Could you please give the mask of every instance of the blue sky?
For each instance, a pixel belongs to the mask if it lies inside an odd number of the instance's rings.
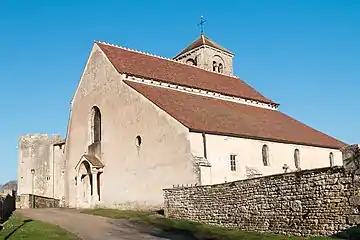
[[[87,1],[30,1],[0,0],[0,44],[1,48],[0,61],[0,106],[2,110],[0,129],[1,136],[0,140],[1,152],[0,183],[17,177],[17,143],[20,135],[26,133],[59,133],[65,136],[71,97],[74,92],[94,40],[100,40],[168,57],[175,55],[198,36],[200,31],[197,25],[202,14],[206,20],[205,32],[207,36],[235,53],[234,66],[234,73],[269,98],[280,103],[280,110],[293,117],[317,129],[348,143],[360,143],[360,128],[358,123],[360,118],[360,27],[360,1],[314,0],[263,0],[205,1],[201,0],[163,1]]]

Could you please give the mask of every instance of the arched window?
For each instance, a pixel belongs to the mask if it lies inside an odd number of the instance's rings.
[[[213,71],[216,72],[222,73],[224,70],[224,59],[218,55],[214,55],[212,59],[213,67]]]
[[[230,167],[231,171],[236,171],[236,155],[232,154],[230,156]]]
[[[270,166],[269,159],[269,150],[267,145],[263,145],[262,150],[262,158],[264,166]]]
[[[98,107],[94,106],[92,109],[91,114],[91,137],[92,143],[99,142],[101,142],[101,115],[100,111]]]
[[[330,167],[333,167],[334,165],[334,156],[332,152],[330,152],[329,157],[330,163]]]
[[[223,66],[220,62],[218,66],[218,71],[219,73],[223,73]]]
[[[213,61],[213,71],[216,72],[218,71],[218,66],[216,61]]]
[[[295,149],[294,154],[294,160],[296,169],[300,169],[300,153],[298,149]]]
[[[194,65],[195,67],[196,64],[194,60],[190,58],[191,59],[189,59],[185,62],[189,65]]]

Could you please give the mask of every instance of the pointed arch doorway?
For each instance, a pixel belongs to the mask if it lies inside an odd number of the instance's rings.
[[[104,166],[100,160],[95,156],[87,155],[83,155],[78,163],[75,168],[77,173],[76,181],[77,203],[77,208],[89,208],[93,207],[100,202],[100,192],[101,194],[100,187],[101,185],[100,180],[100,176],[103,171]]]

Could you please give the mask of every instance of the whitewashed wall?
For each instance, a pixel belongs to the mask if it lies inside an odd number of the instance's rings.
[[[330,160],[329,155],[331,151],[334,156],[334,165],[342,165],[342,154],[340,150],[292,144],[279,143],[275,142],[248,139],[215,135],[206,134],[206,146],[207,158],[211,165],[211,169],[204,169],[201,176],[202,184],[215,184],[249,178],[248,177],[249,170],[264,175],[268,175],[282,173],[284,172],[283,167],[286,163],[289,167],[289,171],[296,171],[294,157],[294,153],[295,149],[299,149],[300,153],[300,169],[310,169],[330,166]],[[201,133],[192,133],[190,135],[191,149],[194,156],[204,156],[204,151],[203,138]],[[270,166],[264,166],[262,158],[262,147],[264,144],[268,145]],[[230,154],[236,154],[236,171],[231,171],[230,164]]]

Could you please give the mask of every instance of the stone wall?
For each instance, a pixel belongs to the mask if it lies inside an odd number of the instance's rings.
[[[21,194],[23,195],[18,195],[16,199],[16,209],[26,209],[31,207],[31,201],[29,195],[30,194]]]
[[[178,219],[186,219],[226,227],[243,229],[252,231],[269,232],[293,235],[332,235],[354,226],[360,223],[360,191],[358,177],[341,167],[333,167],[301,171],[285,174],[275,175],[208,186],[188,187],[180,187],[164,190],[165,200],[165,213],[167,217]]]
[[[59,206],[59,199],[55,199],[46,197],[38,196],[34,195],[35,208],[58,208]],[[32,195],[29,196],[29,197],[31,201]]]
[[[59,208],[60,206],[60,200],[58,199],[50,198],[42,196],[27,194],[23,194],[19,196],[17,200],[17,208],[32,208],[33,206],[33,200],[34,202],[34,208]]]
[[[65,183],[64,176],[66,165],[64,154],[64,144],[65,144],[60,135],[55,135],[50,136],[46,134],[29,134],[20,136],[18,151],[19,151],[18,168],[18,195],[27,194],[33,194],[53,198],[57,198],[61,199],[64,195],[64,187]]]

